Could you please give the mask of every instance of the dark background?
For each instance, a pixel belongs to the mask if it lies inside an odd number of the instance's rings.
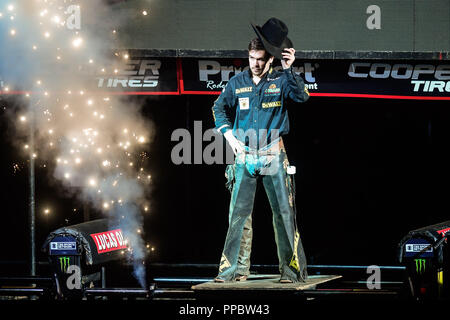
[[[290,163],[296,167],[298,223],[309,264],[322,264],[393,265],[398,264],[396,253],[398,243],[409,230],[448,220],[449,164],[448,148],[450,135],[448,102],[441,101],[335,98],[312,97],[306,104],[293,104],[289,106],[291,132],[285,140]],[[171,151],[176,142],[171,142],[171,133],[178,128],[186,128],[193,133],[194,121],[202,121],[203,131],[213,126],[211,107],[216,96],[183,95],[136,97],[144,106],[142,115],[155,122],[157,135],[147,151],[150,156],[147,166],[153,177],[152,205],[151,212],[145,215],[144,237],[156,250],[149,255],[150,262],[176,263],[218,263],[228,227],[229,191],[225,188],[224,165],[174,165],[171,160]],[[29,204],[28,163],[25,157],[13,144],[12,130],[15,125],[6,115],[21,106],[16,97],[0,98],[0,138],[2,143],[0,180],[1,184],[0,267],[4,273],[10,261],[22,261],[10,273],[26,273],[29,254],[28,202]],[[63,226],[83,222],[83,205],[62,193],[59,185],[47,178],[52,169],[36,162],[36,244],[38,261],[45,261],[46,257],[39,250],[48,232]],[[264,190],[261,185],[257,193],[254,214],[254,237],[252,257],[252,264],[278,264],[270,208]],[[47,205],[53,209],[47,219],[41,212]],[[90,210],[91,219],[100,218],[101,214]]]

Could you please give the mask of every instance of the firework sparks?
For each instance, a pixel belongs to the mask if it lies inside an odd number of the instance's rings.
[[[81,73],[85,72],[90,74],[112,72],[117,75],[120,69],[115,62],[107,60],[102,53],[109,44],[102,44],[105,38],[97,38],[89,34],[89,30],[77,28],[68,28],[66,7],[57,1],[43,0],[36,0],[23,3],[26,8],[16,8],[15,3],[0,7],[0,22],[9,19],[5,33],[12,43],[22,44],[30,52],[23,52],[24,62],[28,64],[27,75],[31,79],[34,92],[28,96],[30,103],[33,107],[33,116],[26,114],[20,115],[14,119],[26,140],[27,128],[32,122],[36,129],[35,144],[22,143],[24,153],[42,161],[41,167],[54,171],[53,176],[69,189],[77,188],[81,191],[77,194],[83,202],[88,202],[106,214],[115,216],[128,223],[128,230],[139,237],[130,236],[135,258],[142,259],[138,249],[144,231],[138,214],[129,212],[148,212],[148,205],[145,196],[146,177],[151,175],[143,169],[142,161],[148,158],[144,150],[151,138],[149,125],[138,112],[138,108],[129,102],[125,103],[118,97],[95,95],[85,90],[90,87]],[[129,52],[113,55],[121,61],[130,59]],[[6,46],[6,54],[15,55],[14,48]],[[111,26],[108,32],[117,33],[118,26]],[[7,92],[15,85],[9,84],[2,89]],[[57,75],[70,70],[70,77]],[[97,1],[91,1],[86,6],[98,6]],[[14,173],[19,170],[20,166],[13,164]],[[43,214],[50,214],[50,208],[45,208]],[[148,10],[141,10],[143,16],[148,14]],[[114,21],[109,17],[100,21]],[[93,13],[103,10],[88,10]],[[69,5],[70,0],[63,3]],[[27,16],[20,15],[28,12]]]

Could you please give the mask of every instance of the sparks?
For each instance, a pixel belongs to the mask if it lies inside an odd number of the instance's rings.
[[[53,22],[57,24],[58,24],[62,21],[61,20],[59,16],[54,16],[52,19]]]
[[[80,47],[83,41],[83,39],[79,37],[75,38],[72,42],[72,45],[76,48]]]

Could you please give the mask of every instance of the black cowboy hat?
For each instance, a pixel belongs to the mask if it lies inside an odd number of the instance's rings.
[[[288,28],[285,23],[280,20],[276,18],[271,18],[261,27],[252,23],[251,24],[256,33],[258,37],[262,42],[267,52],[279,59],[283,59],[282,53],[285,48],[292,48],[293,44],[291,40],[287,37],[288,32]]]

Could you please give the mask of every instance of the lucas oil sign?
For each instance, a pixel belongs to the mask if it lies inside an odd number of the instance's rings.
[[[126,242],[123,237],[121,229],[114,230],[93,234],[91,234],[96,246],[98,254],[100,254],[108,252],[127,248]]]

